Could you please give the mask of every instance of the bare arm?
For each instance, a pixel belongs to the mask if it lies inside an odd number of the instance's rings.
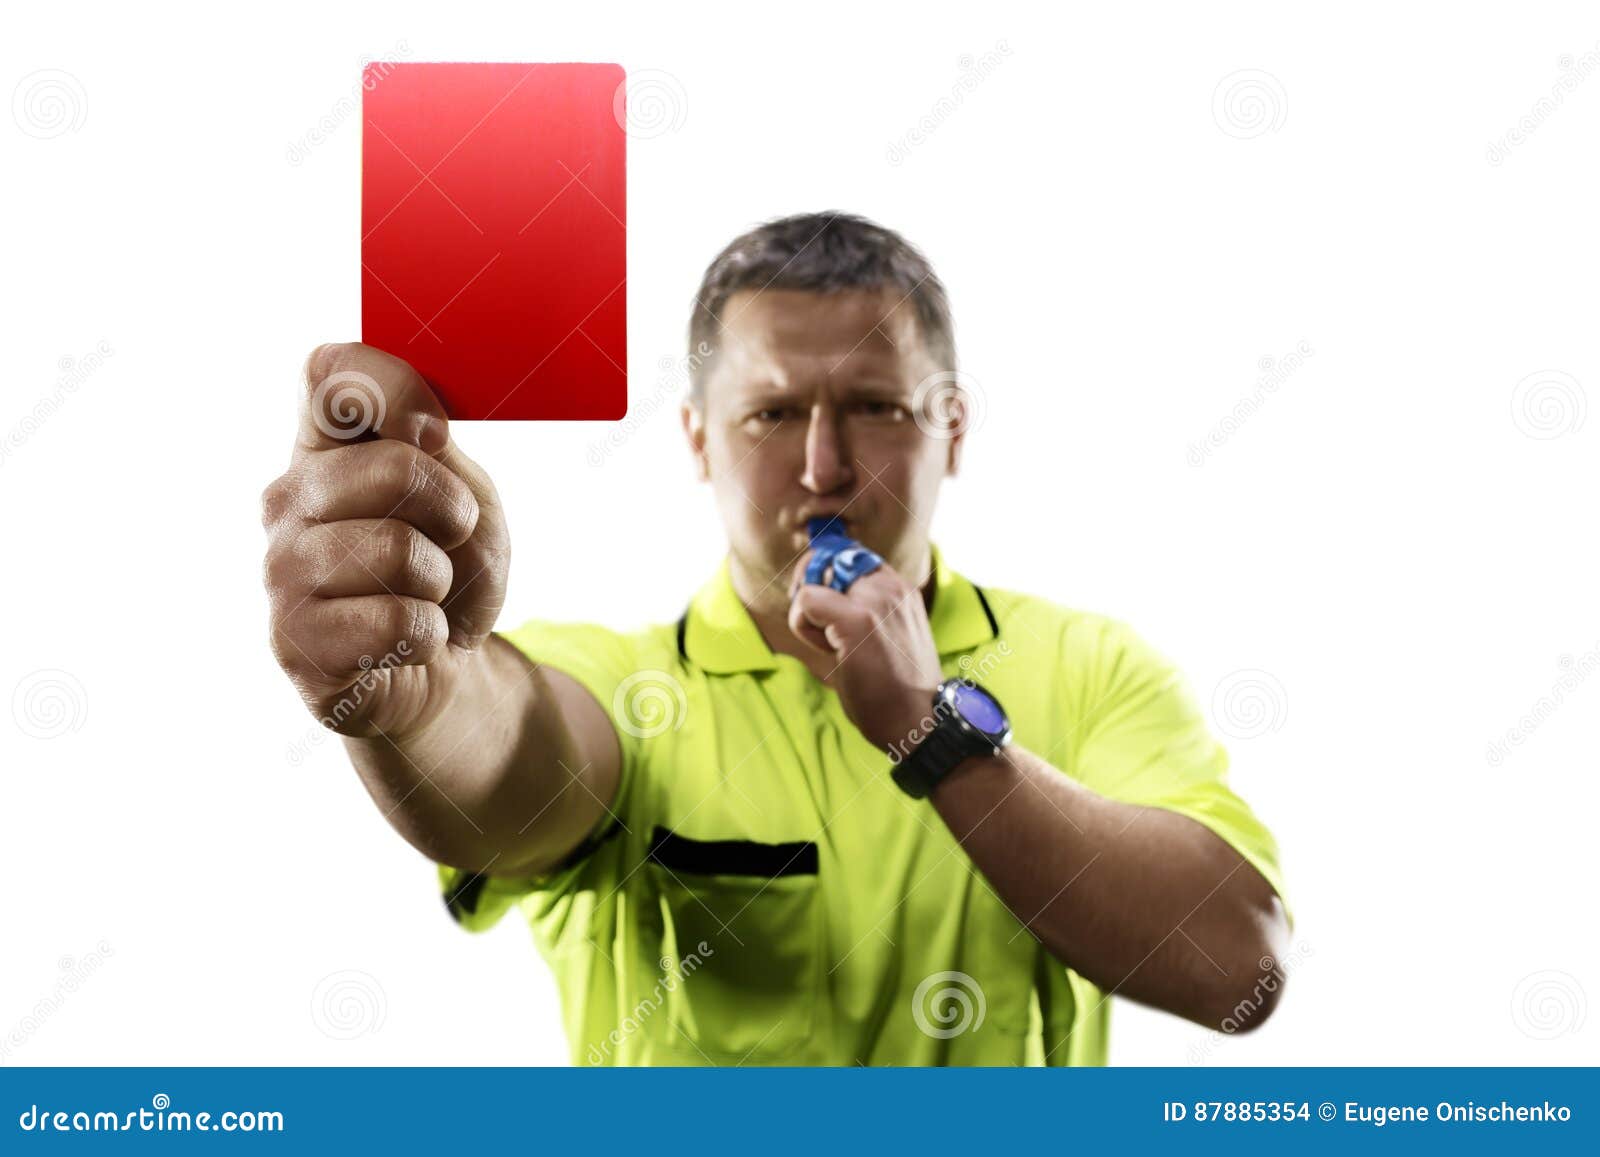
[[[1214,1029],[1231,1016],[1244,1028],[1256,1027],[1270,1015],[1283,985],[1275,966],[1289,939],[1282,902],[1262,875],[1219,837],[1192,819],[1160,808],[1127,804],[1096,794],[1028,751],[1012,745],[998,757],[970,759],[938,785],[931,797],[935,808],[1004,901],[1054,955],[1106,991],[1119,993]]]
[[[341,736],[367,789],[389,823],[425,855],[453,866],[505,875],[540,870],[563,858],[594,827],[615,796],[620,766],[619,740],[599,704],[573,679],[551,668],[536,668],[491,629],[503,603],[510,548],[503,511],[492,481],[454,444],[443,409],[425,382],[405,361],[363,345],[335,345],[314,350],[306,367],[306,395],[290,467],[263,492],[263,518],[269,540],[265,566],[274,653],[313,714]]]
[[[1287,916],[1270,884],[1226,843],[1196,821],[1164,809],[1126,804],[1097,793],[1015,744],[996,756],[967,759],[933,790],[932,804],[1001,898],[1056,958],[1100,986],[1214,1028],[1230,1017],[1251,1028],[1269,1016],[1283,984],[1275,963],[1288,937]],[[806,557],[796,565],[788,626],[799,640],[836,658],[831,677],[846,712],[868,740],[889,752],[919,731],[941,676],[938,656],[918,589],[886,565],[856,581],[846,594],[803,581]],[[1251,1015],[1241,1019],[1234,1010],[1248,1000]]]
[[[352,760],[375,804],[400,834],[432,860],[500,876],[540,871],[555,864],[591,831],[614,800],[621,760],[617,737],[608,717],[586,689],[558,669],[535,665],[501,637],[492,635],[463,673],[450,708],[420,731],[397,739],[382,734],[344,739]]]

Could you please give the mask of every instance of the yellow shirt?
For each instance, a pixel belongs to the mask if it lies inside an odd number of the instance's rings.
[[[532,660],[559,668],[583,684],[612,716],[622,746],[622,778],[611,816],[560,869],[524,879],[476,876],[439,866],[446,903],[462,927],[482,931],[518,905],[557,979],[574,1064],[1080,1065],[1106,1063],[1110,1002],[1101,990],[1051,957],[1006,908],[928,803],[904,796],[889,779],[889,760],[848,722],[836,695],[795,658],[770,651],[734,591],[725,561],[679,621],[625,635],[596,625],[533,622],[505,636]],[[1007,708],[1016,741],[1100,795],[1189,815],[1228,842],[1284,895],[1273,836],[1226,784],[1227,760],[1178,672],[1121,622],[1020,594],[977,587],[947,567],[935,548],[931,625],[945,675],[968,674]]]

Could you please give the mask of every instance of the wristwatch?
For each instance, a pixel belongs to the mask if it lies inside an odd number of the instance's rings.
[[[924,798],[961,763],[970,757],[996,755],[1011,741],[1011,725],[1006,713],[995,697],[971,680],[958,677],[941,682],[933,698],[932,729],[924,732],[912,751],[897,760],[890,776],[900,788],[914,798]]]

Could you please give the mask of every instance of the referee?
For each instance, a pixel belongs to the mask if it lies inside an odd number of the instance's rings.
[[[681,413],[688,447],[725,523],[729,551],[676,621],[627,634],[595,625],[540,620],[497,634],[510,556],[506,514],[490,478],[455,444],[439,401],[405,361],[361,344],[314,350],[292,463],[263,493],[273,651],[312,712],[341,734],[355,768],[388,822],[437,866],[444,903],[461,927],[481,931],[517,907],[557,980],[574,1064],[1104,1065],[1112,993],[1230,1032],[1260,1026],[1280,1000],[1290,919],[1274,838],[1226,783],[1227,760],[1176,669],[1120,621],[967,579],[928,536],[942,481],[956,471],[973,411],[957,367],[947,295],[925,259],[898,234],[858,217],[831,213],[777,219],[733,240],[705,272],[690,325],[691,389]],[[332,378],[372,390],[377,425],[353,438],[325,384]],[[1039,532],[1059,533],[1040,495]]]

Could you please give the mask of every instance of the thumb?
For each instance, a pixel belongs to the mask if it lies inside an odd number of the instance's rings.
[[[478,647],[493,629],[504,603],[510,559],[510,544],[504,512],[495,487],[484,469],[462,452],[452,436],[434,456],[465,482],[477,501],[479,515],[473,534],[459,547],[447,553],[454,569],[452,587],[441,604],[449,625],[451,643],[469,650]]]

